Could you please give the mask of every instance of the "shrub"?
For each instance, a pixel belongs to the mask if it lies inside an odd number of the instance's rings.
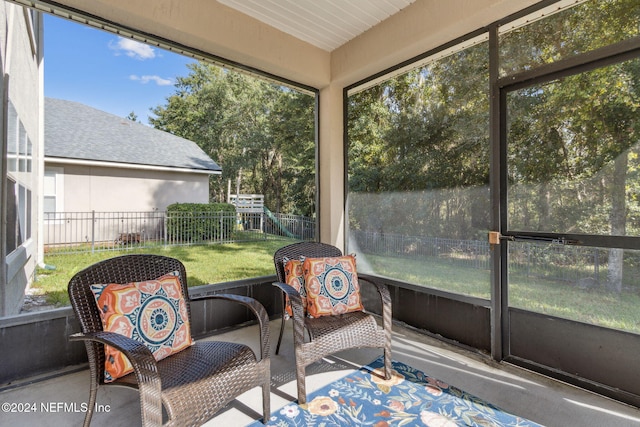
[[[167,236],[168,240],[172,241],[195,242],[227,239],[232,231],[235,221],[235,206],[225,203],[211,203],[207,204],[195,203],[177,203],[167,206]]]

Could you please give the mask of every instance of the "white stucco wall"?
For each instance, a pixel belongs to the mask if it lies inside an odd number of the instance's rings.
[[[26,190],[30,208],[30,216],[21,222],[23,230],[21,243],[16,249],[3,247],[1,256],[2,268],[0,287],[0,316],[17,314],[21,308],[25,289],[33,279],[36,265],[40,262],[38,255],[38,236],[37,227],[40,207],[38,194],[42,171],[42,99],[42,82],[41,19],[40,15],[20,6],[5,2],[0,5],[0,57],[4,74],[2,94],[5,90],[16,117],[6,129],[1,129],[4,133],[13,128],[7,137],[25,142],[27,136],[31,144],[31,171],[17,170],[9,170],[8,174]],[[2,171],[2,203],[3,213],[2,238],[7,239],[7,233],[16,233],[10,229],[15,222],[10,221],[5,225],[7,212],[11,212],[6,203],[13,199],[6,192],[7,163],[4,161]],[[7,147],[3,148],[3,155],[6,159]],[[8,114],[3,105],[2,114]]]
[[[67,212],[134,212],[163,211],[169,205],[175,203],[208,203],[209,195],[209,175],[200,173],[191,173],[117,168],[107,167],[58,164],[54,166],[64,169],[63,210]]]

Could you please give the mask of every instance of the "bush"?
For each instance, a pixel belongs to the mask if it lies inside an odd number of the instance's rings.
[[[168,240],[172,241],[195,242],[227,239],[232,231],[236,220],[235,215],[236,211],[233,205],[225,203],[211,203],[207,204],[193,203],[176,203],[167,207],[167,236]]]

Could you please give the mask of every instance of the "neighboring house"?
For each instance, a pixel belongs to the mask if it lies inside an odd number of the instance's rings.
[[[2,156],[6,161],[1,162],[0,185],[1,212],[0,233],[0,317],[18,314],[24,298],[24,291],[34,277],[36,267],[41,261],[39,247],[38,219],[40,215],[39,185],[42,174],[42,129],[41,104],[43,97],[42,17],[40,13],[22,6],[2,1],[0,5],[0,73],[3,77],[3,84],[0,88],[0,113],[4,119],[0,123]]]
[[[137,122],[110,114],[76,102],[45,98],[45,141],[44,212],[124,212],[164,210],[168,205],[179,202],[207,203],[209,199],[209,176],[221,173],[221,168],[194,142],[150,127]]]

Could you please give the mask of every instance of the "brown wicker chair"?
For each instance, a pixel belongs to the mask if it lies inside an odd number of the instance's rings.
[[[181,262],[175,259],[156,255],[125,255],[99,262],[77,273],[69,282],[68,291],[72,305],[81,326],[81,332],[70,337],[72,341],[84,341],[88,355],[91,378],[89,401],[84,423],[85,427],[90,424],[99,385],[121,385],[138,388],[140,396],[142,422],[144,426],[163,425],[163,405],[168,419],[166,425],[194,426],[203,424],[238,395],[257,386],[262,387],[264,423],[270,417],[270,382],[269,327],[268,316],[263,306],[253,299],[243,296],[218,294],[195,299],[215,298],[240,303],[251,309],[258,319],[260,328],[260,358],[246,345],[236,343],[215,341],[198,341],[188,348],[157,362],[148,348],[136,340],[111,332],[104,331],[95,298],[90,289],[91,284],[125,283],[155,279],[169,272],[178,270],[190,321],[191,317],[185,268]],[[104,383],[104,366],[105,360],[104,343],[123,352],[133,365],[134,372],[107,384]]]
[[[382,304],[382,327],[379,327],[374,316],[365,312],[354,312],[340,315],[315,318],[305,317],[299,293],[292,287],[285,283],[284,259],[298,259],[302,256],[307,257],[339,257],[343,253],[337,248],[327,244],[312,242],[300,242],[278,249],[274,255],[274,262],[279,282],[273,283],[283,291],[283,315],[276,352],[278,355],[283,334],[285,322],[284,309],[287,295],[291,302],[293,317],[293,327],[298,399],[299,405],[306,402],[305,367],[328,355],[350,348],[379,347],[384,349],[385,369],[385,379],[391,379],[391,342],[392,320],[391,299],[387,287],[360,273],[358,277],[361,284],[367,282],[374,285],[379,294]],[[307,330],[310,340],[305,343],[304,330]]]

